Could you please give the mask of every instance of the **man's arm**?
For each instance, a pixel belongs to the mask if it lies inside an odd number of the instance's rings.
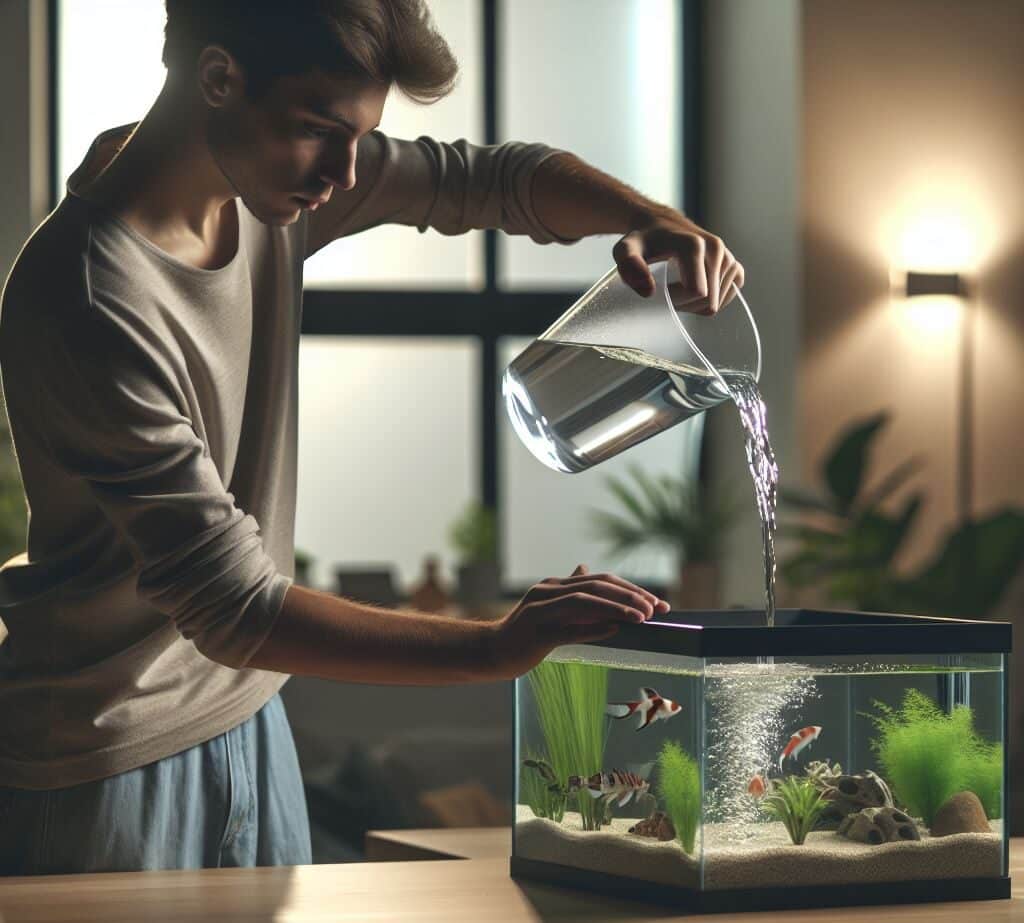
[[[664,259],[677,260],[682,284],[669,287],[675,306],[698,313],[713,314],[731,299],[730,286],[743,287],[744,269],[719,238],[701,228],[676,209],[653,201],[617,179],[593,167],[569,152],[559,152],[540,163],[533,176],[532,207],[538,221],[558,238],[578,238],[601,234],[625,234],[611,251],[623,280],[642,295],[652,295],[655,285],[647,264]]]
[[[569,578],[549,578],[534,586],[508,615],[495,622],[480,622],[406,611],[382,609],[297,586],[290,587],[273,628],[245,666],[278,672],[312,676],[339,681],[397,685],[441,685],[509,679],[528,671],[556,646],[612,637],[621,622],[639,622],[668,610],[668,604],[634,584],[609,574],[589,575],[581,564]]]

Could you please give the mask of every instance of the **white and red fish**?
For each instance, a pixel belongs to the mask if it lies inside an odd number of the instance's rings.
[[[653,688],[645,687],[640,690],[640,700],[623,703],[609,703],[606,708],[606,714],[611,717],[619,719],[626,718],[633,714],[637,715],[637,721],[636,730],[641,730],[657,720],[666,720],[679,713],[681,707],[677,702],[661,697]]]
[[[606,802],[617,801],[618,808],[624,806],[636,795],[643,795],[649,791],[650,782],[633,772],[613,769],[607,773],[596,773],[585,779],[580,776],[569,776],[567,790],[570,794],[583,788],[594,798],[604,798]]]
[[[792,735],[779,757],[779,768],[782,769],[783,761],[789,757],[796,757],[801,751],[807,747],[818,738],[822,730],[822,726],[809,726],[801,729]]]
[[[756,799],[760,799],[767,792],[768,784],[764,776],[759,773],[752,777],[747,787],[747,793]]]

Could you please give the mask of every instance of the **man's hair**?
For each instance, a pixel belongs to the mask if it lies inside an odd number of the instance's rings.
[[[281,76],[302,74],[318,69],[332,75],[393,85],[415,102],[432,104],[452,91],[459,71],[457,62],[444,38],[436,30],[424,0],[166,0],[167,19],[162,60],[170,72],[194,67],[201,49],[214,43],[227,49],[245,70],[247,96],[259,100]]]

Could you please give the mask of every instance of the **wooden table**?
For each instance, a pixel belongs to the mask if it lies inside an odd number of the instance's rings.
[[[511,828],[507,826],[497,827],[412,829],[400,830],[370,830],[365,837],[365,851],[367,858],[373,861],[397,861],[508,858],[511,848]]]
[[[640,923],[647,920],[707,921],[713,923],[817,923],[903,921],[922,923],[1024,923],[1024,840],[1013,841],[1010,870],[1015,880],[1013,900],[751,914],[680,916],[664,908],[510,879],[507,857],[425,862],[388,862],[249,869],[219,869],[0,879],[0,920],[4,923],[187,923],[194,921],[318,923],[404,923],[553,923],[559,921]]]

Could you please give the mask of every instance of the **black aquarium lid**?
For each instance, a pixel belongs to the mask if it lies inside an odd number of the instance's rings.
[[[774,628],[766,626],[764,610],[677,610],[644,624],[623,624],[614,638],[592,643],[596,646],[702,658],[715,657],[799,656],[859,654],[921,654],[1008,653],[1011,649],[1011,627],[1009,623],[895,614],[803,609],[777,609]]]

